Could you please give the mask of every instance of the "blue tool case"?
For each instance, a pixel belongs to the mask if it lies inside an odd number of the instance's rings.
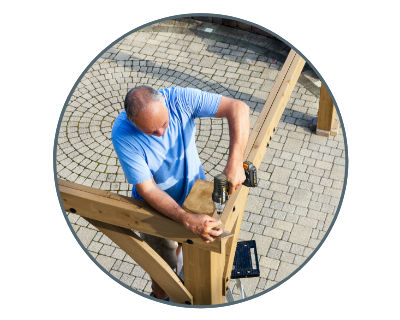
[[[234,261],[231,274],[231,279],[245,278],[250,277],[259,277],[260,273],[258,259],[257,255],[256,242],[253,240],[249,241],[245,241],[239,242],[237,244]]]

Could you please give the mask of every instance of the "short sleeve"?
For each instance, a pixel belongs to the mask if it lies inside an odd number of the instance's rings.
[[[124,173],[129,183],[135,185],[145,181],[152,178],[152,174],[145,160],[143,155],[133,146],[124,140],[114,136],[112,138],[112,142],[119,161],[122,167]]]
[[[185,108],[188,115],[194,118],[209,117],[214,117],[216,113],[221,99],[221,95],[207,92],[192,88],[180,88],[179,93],[179,97],[178,99],[181,103],[182,108]]]

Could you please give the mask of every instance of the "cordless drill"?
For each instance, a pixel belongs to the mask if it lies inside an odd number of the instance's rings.
[[[220,216],[225,206],[228,199],[229,189],[229,184],[227,178],[224,174],[220,174],[214,177],[214,189],[212,195],[212,199],[220,219]],[[255,187],[258,185],[257,176],[257,170],[255,166],[249,161],[245,161],[243,164],[244,172],[245,170],[246,179],[242,184],[248,187]]]

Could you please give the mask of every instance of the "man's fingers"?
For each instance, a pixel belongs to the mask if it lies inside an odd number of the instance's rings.
[[[213,228],[218,226],[222,223],[221,222],[220,220],[209,220],[208,223],[207,227]]]
[[[215,229],[210,230],[210,236],[213,237],[217,237],[223,233],[222,229],[221,228],[217,230],[213,230]]]

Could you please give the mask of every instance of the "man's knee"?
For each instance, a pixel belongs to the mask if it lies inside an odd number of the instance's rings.
[[[178,246],[178,243],[174,241],[158,237],[143,233],[140,233],[140,237],[155,251],[163,258],[172,269],[176,269],[177,263],[176,250]]]

